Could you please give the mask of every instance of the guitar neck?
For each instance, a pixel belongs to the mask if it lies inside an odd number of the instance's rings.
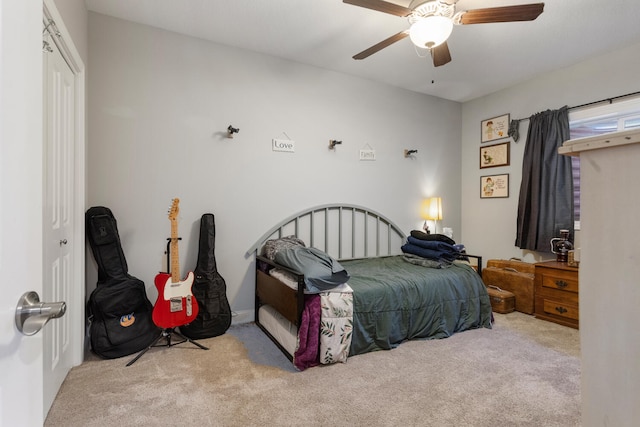
[[[172,283],[176,283],[180,282],[181,276],[180,272],[179,257],[178,232],[177,220],[171,219],[171,230],[170,253],[171,273]]]

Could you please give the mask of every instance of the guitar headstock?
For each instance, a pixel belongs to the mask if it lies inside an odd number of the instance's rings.
[[[172,204],[169,211],[168,218],[172,221],[178,220],[177,219],[179,212],[179,198],[175,198],[173,199],[172,200]]]

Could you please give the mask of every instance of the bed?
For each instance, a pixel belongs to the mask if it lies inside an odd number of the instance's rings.
[[[305,210],[283,220],[262,236],[247,253],[256,255],[255,322],[300,370],[319,364],[308,361],[297,362],[302,346],[319,346],[315,337],[308,338],[320,326],[337,320],[342,333],[341,342],[348,341],[344,357],[336,359],[334,354],[325,362],[346,361],[346,357],[374,351],[392,349],[405,340],[446,338],[454,333],[477,328],[491,328],[491,307],[489,298],[480,275],[482,262],[479,256],[465,254],[476,259],[476,270],[466,261],[447,263],[446,268],[431,268],[408,262],[401,249],[408,237],[399,227],[383,215],[365,207],[343,204],[339,205],[324,205]],[[314,296],[302,290],[309,288],[304,274],[299,270],[277,262],[263,253],[264,243],[295,236],[311,248],[316,248],[338,262],[349,274],[347,294],[342,288],[334,292],[323,292],[321,306],[324,311],[325,305],[352,295],[352,307],[344,318],[327,320],[320,317],[319,309],[313,308]],[[345,313],[344,309],[331,306],[333,312]],[[327,334],[321,328],[320,341]],[[286,274],[285,278],[275,272]]]

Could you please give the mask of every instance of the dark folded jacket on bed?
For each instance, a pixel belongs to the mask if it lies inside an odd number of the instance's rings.
[[[405,253],[416,255],[425,258],[435,260],[443,260],[449,262],[451,262],[457,259],[457,255],[444,251],[425,248],[409,243],[407,243],[400,248]]]
[[[445,235],[441,234],[428,234],[422,231],[418,230],[412,230],[410,233],[411,237],[421,240],[430,241],[439,241],[447,243],[453,245],[457,242]]]
[[[458,251],[453,244],[441,241],[435,241],[423,240],[419,239],[409,236],[407,239],[408,243],[427,249],[449,253],[455,254],[459,252]]]
[[[423,240],[408,236],[406,244],[400,248],[403,252],[434,260],[443,260],[451,262],[459,258],[460,252],[456,246],[442,241],[432,240]]]

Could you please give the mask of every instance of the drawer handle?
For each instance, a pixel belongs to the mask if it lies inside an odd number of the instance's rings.
[[[561,314],[563,314],[567,312],[567,308],[566,310],[565,308],[560,306],[561,307],[555,307],[555,310],[559,312]]]
[[[567,287],[568,285],[568,283],[562,280],[556,280],[555,283],[557,287],[563,289]]]

